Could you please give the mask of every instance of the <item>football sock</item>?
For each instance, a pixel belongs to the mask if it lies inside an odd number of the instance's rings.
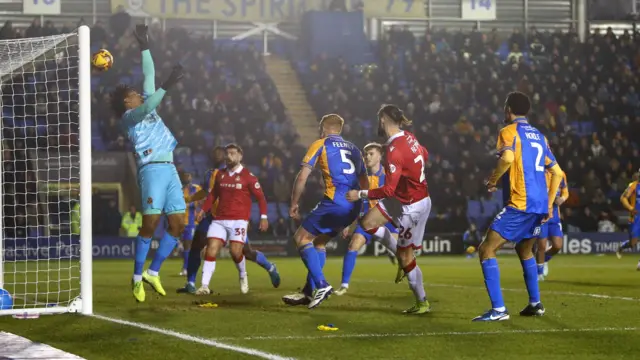
[[[505,306],[500,285],[500,273],[497,261],[495,258],[490,258],[481,262],[485,285],[489,296],[491,301],[492,308],[498,311],[504,311]]]
[[[626,240],[620,245],[619,250],[621,251],[625,249],[631,248],[631,244],[630,240]]]
[[[426,295],[423,282],[423,275],[421,270],[416,263],[415,258],[408,266],[404,268],[405,274],[407,275],[409,286],[415,296],[416,300],[421,301],[426,301]]]
[[[391,253],[395,255],[397,251],[397,241],[392,235],[391,231],[386,227],[379,227],[374,236],[381,240],[380,241]]]
[[[544,271],[544,264],[537,264],[537,274],[539,275],[543,275]]]
[[[273,264],[272,263],[268,261],[267,257],[261,252],[260,251],[256,251],[256,263],[263,268],[268,271],[271,271]]]
[[[531,305],[537,305],[540,301],[540,297],[539,286],[537,278],[537,266],[535,258],[531,258],[521,261],[523,270],[523,274],[528,294],[529,294],[529,301]]]
[[[548,253],[550,252],[546,252],[545,254],[544,261],[546,263],[550,261],[553,257],[555,255]]]
[[[309,244],[304,245],[299,248],[299,252],[304,264],[307,268],[312,281],[316,287],[324,287],[328,285],[324,277],[322,270],[323,261],[321,265],[319,253],[315,248],[312,243],[307,243]],[[324,253],[325,259],[326,257],[326,253]]]
[[[134,268],[133,281],[142,281],[142,274],[144,266],[145,261],[149,251],[151,243],[151,238],[144,238],[140,236],[137,236],[135,244],[135,257]]]
[[[202,286],[207,287],[208,287],[216,266],[216,258],[214,257],[205,257],[205,259],[203,267],[202,282]]]
[[[342,275],[342,285],[348,285],[350,281],[351,276],[355,267],[356,260],[358,253],[357,251],[348,251],[344,256],[343,260]]]
[[[188,257],[187,270],[187,281],[190,283],[195,284],[196,279],[198,270],[199,270],[201,264],[201,260],[200,251],[196,251],[196,249],[192,249],[194,250],[194,255]]]
[[[149,274],[153,275],[158,273],[162,264],[175,248],[178,242],[178,239],[172,236],[169,232],[165,232],[161,240],[160,241],[159,246],[149,268]]]
[[[183,270],[186,270],[188,266],[188,263],[190,250],[183,250]]]
[[[242,254],[241,260],[236,262],[234,258],[234,261],[236,266],[239,273],[239,277],[241,278],[245,278],[247,276],[246,269],[246,259]]]

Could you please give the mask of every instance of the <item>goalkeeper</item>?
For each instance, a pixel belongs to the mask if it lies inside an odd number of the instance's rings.
[[[182,66],[176,65],[167,80],[156,90],[154,65],[149,49],[149,43],[146,25],[138,25],[134,34],[140,45],[144,82],[142,96],[129,86],[119,85],[112,94],[111,105],[116,114],[122,118],[122,125],[135,149],[135,154],[138,170],[138,180],[141,192],[143,215],[142,227],[136,239],[133,284],[133,295],[138,302],[143,302],[145,298],[144,281],[162,296],[166,295],[158,275],[161,265],[174,249],[184,229],[184,215],[186,207],[183,195],[181,182],[173,162],[173,151],[177,144],[175,138],[155,110],[169,88],[177,83],[182,76]],[[147,271],[143,272],[144,265],[151,243],[151,239],[163,212],[168,216],[169,228],[161,240],[154,258]]]

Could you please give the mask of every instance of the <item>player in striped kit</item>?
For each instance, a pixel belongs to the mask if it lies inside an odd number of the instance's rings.
[[[150,51],[146,25],[138,25],[134,34],[140,46],[144,79],[142,95],[127,85],[118,85],[111,96],[111,105],[115,113],[122,118],[122,125],[134,147],[136,161],[138,169],[138,180],[142,197],[143,223],[135,244],[135,259],[132,285],[134,298],[139,302],[144,302],[146,297],[143,282],[150,284],[154,290],[164,297],[166,293],[160,282],[159,271],[164,260],[171,254],[184,230],[184,213],[186,207],[178,174],[173,162],[173,151],[177,145],[177,141],[156,111],[167,90],[178,82],[182,77],[182,66],[176,65],[168,79],[157,90],[155,84],[155,69]],[[163,236],[149,269],[143,273],[144,264],[151,244],[151,240],[163,212],[168,216],[169,227]]]
[[[343,261],[342,280],[341,287],[334,293],[339,296],[344,295],[348,290],[351,276],[355,267],[356,260],[358,253],[363,246],[370,243],[373,238],[378,240],[387,248],[390,259],[395,263],[395,256],[397,248],[397,242],[398,230],[390,221],[385,226],[389,231],[384,231],[383,227],[379,228],[376,233],[372,235],[368,233],[359,225],[357,225],[351,237],[347,252],[344,257]],[[385,181],[385,173],[384,168],[381,164],[382,154],[382,145],[377,143],[370,143],[363,148],[365,164],[369,175],[369,185],[372,190],[384,185]],[[379,203],[382,207],[381,201],[371,201],[365,200],[363,203],[363,211],[365,212],[374,207]],[[348,229],[345,229],[342,236],[346,238]]]
[[[198,222],[197,219],[197,215],[199,211],[199,202],[192,202],[187,205],[187,210],[185,213],[185,228],[182,235],[183,255],[183,266],[179,276],[187,276],[187,266],[192,242]],[[192,174],[182,171],[179,173],[183,188],[183,194],[185,199],[193,195],[201,190],[200,186],[192,183]]]
[[[624,250],[634,248],[638,242],[638,238],[640,237],[640,217],[638,213],[640,210],[640,188],[638,178],[640,175],[640,169],[634,176],[635,180],[630,183],[624,193],[621,195],[620,200],[621,204],[629,211],[629,240],[624,241],[620,246],[616,253],[617,257],[620,259]],[[637,267],[640,272],[640,260]]]

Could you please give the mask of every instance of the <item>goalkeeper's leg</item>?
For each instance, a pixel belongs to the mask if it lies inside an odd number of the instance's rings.
[[[146,297],[143,285],[143,269],[150,247],[153,234],[160,220],[160,213],[156,214],[147,214],[143,215],[142,227],[136,239],[135,248],[135,257],[133,278],[132,282],[134,298],[140,302],[144,302]]]

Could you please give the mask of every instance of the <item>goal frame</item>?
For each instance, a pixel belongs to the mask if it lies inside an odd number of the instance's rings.
[[[92,163],[91,130],[91,61],[90,27],[83,25],[77,29],[78,61],[79,147],[80,171],[80,220],[80,295],[66,306],[47,306],[47,304],[36,302],[35,307],[0,310],[0,315],[22,315],[72,313],[81,313],[85,315],[93,315],[92,249]],[[0,288],[3,288],[4,280],[4,251],[3,246],[4,234],[3,211],[3,186],[0,187]],[[2,152],[0,152],[0,184],[2,180]]]

